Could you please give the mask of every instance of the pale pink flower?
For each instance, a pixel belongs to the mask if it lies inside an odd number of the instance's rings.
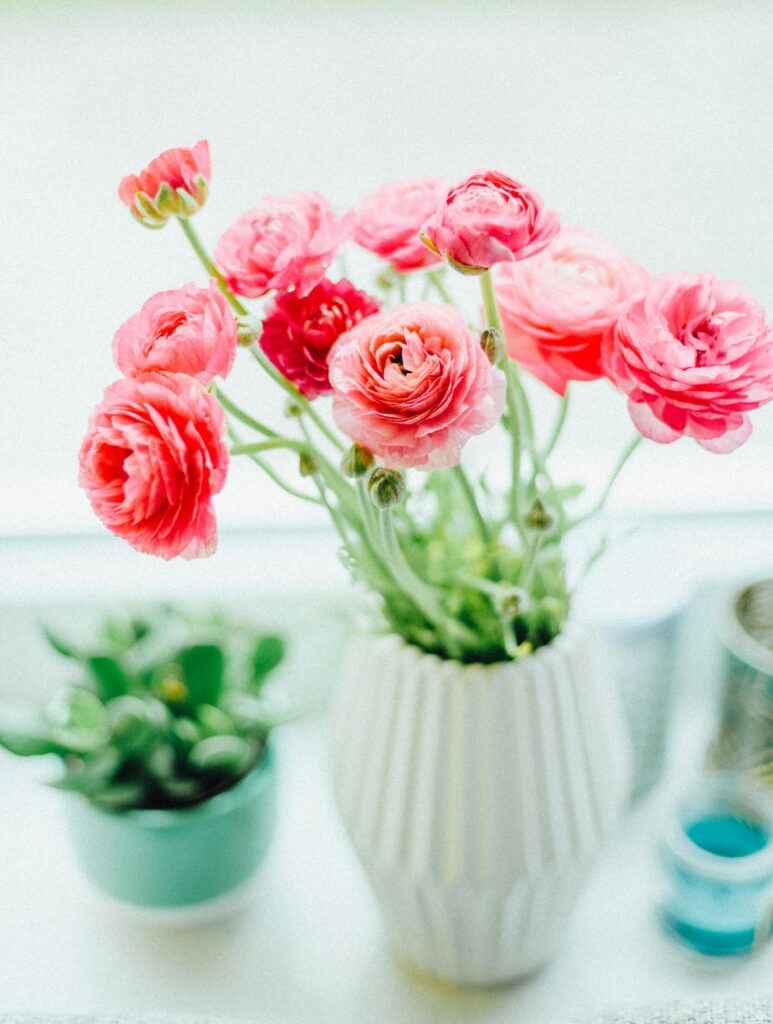
[[[498,172],[484,171],[475,174],[450,190],[436,211],[423,226],[421,236],[426,245],[460,271],[468,273],[480,273],[498,263],[525,259],[543,250],[557,234],[560,228],[559,216],[553,211],[544,209],[540,197],[524,185]]]
[[[748,413],[773,399],[773,332],[765,321],[763,310],[740,286],[705,274],[675,273],[653,278],[643,296],[633,300],[603,344],[603,357],[608,376],[628,397],[629,411],[636,427],[644,436],[661,443],[671,443],[683,435],[692,437],[707,450],[722,453],[732,451],[747,439],[752,429]]]
[[[448,187],[439,179],[425,179],[415,181],[386,184],[377,191],[365,197],[357,213],[354,229],[354,240],[362,247],[389,261],[397,272],[407,272],[438,264],[442,258],[421,241],[420,230],[445,198]]]
[[[604,240],[576,227],[562,230],[556,239],[539,254],[527,260],[499,266],[495,272],[495,292],[502,320],[508,354],[560,395],[564,395],[568,380],[589,381],[603,376],[601,345],[603,337],[635,294],[643,290],[648,279],[646,271]]]
[[[211,498],[224,487],[228,463],[228,450],[223,438],[224,416],[218,401],[194,378],[181,374],[152,373],[134,378],[123,378],[110,385],[93,413],[79,456],[79,484],[85,489],[95,514],[112,532],[128,541],[137,550],[167,559],[180,555],[188,559],[213,554],[217,539],[216,522]]]
[[[216,248],[216,259],[234,292],[247,297],[259,297],[272,290],[286,290],[294,288],[302,295],[308,293],[322,278],[340,246],[350,237],[354,215],[353,211],[336,218],[326,198],[317,193],[309,192],[280,197],[265,197],[256,209],[244,213],[221,237]]]
[[[161,227],[171,215],[186,218],[196,213],[206,201],[211,173],[209,148],[207,141],[200,141],[192,148],[175,148],[163,152],[138,174],[131,174],[123,178],[119,186],[119,195],[138,221],[149,227]]]
[[[226,299],[213,282],[208,289],[189,284],[177,289],[158,293],[147,300],[139,311],[121,326],[114,337],[113,350],[116,365],[128,377],[151,371],[187,373],[206,385],[217,375],[225,378],[232,368],[238,342],[236,322]]]
[[[334,418],[340,429],[359,445],[377,455],[387,467],[420,467],[431,469],[455,465],[459,460],[462,446],[471,436],[488,430],[501,414],[506,386],[502,372],[492,368],[477,339],[470,331],[462,315],[453,307],[421,302],[402,306],[367,318],[343,335],[332,349],[329,366]]]

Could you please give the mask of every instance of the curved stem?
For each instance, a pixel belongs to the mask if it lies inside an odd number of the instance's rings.
[[[438,600],[431,586],[418,576],[407,561],[401,547],[395,530],[392,510],[388,508],[380,511],[380,524],[382,544],[389,561],[392,572],[411,600],[427,619],[441,629],[449,639],[474,645],[477,639],[473,632],[448,615]]]
[[[567,384],[565,393],[561,400],[561,403],[558,414],[549,438],[540,456],[540,461],[544,465],[552,454],[563,430],[568,410],[570,393],[569,385]]]
[[[428,272],[427,277],[432,284],[440,297],[446,304],[453,304],[453,299],[443,283],[440,271],[434,270]]]
[[[260,433],[270,438],[278,438],[280,435],[276,432],[251,416],[230,400],[220,388],[216,386],[215,393],[218,400],[225,410],[233,416],[243,424]]]
[[[517,368],[505,351],[502,357],[501,364],[506,380],[506,400],[512,445],[511,454],[511,480],[509,510],[509,516],[525,543],[526,538],[523,524],[521,520],[521,479],[522,439],[521,430],[522,416],[519,406],[519,396],[517,384]],[[490,270],[480,275],[480,286],[487,325],[502,335],[502,324],[496,302]]]
[[[177,218],[179,224],[204,268],[210,276],[215,278],[219,287],[236,313],[240,315],[245,315],[249,312],[236,297],[231,290],[222,274],[209,255],[200,240],[189,218]]]
[[[285,438],[278,437],[268,439],[262,442],[242,443],[233,445],[230,450],[230,455],[250,455],[273,450],[286,449],[302,454],[317,455],[308,443]]]
[[[249,350],[255,360],[261,367],[291,398],[298,406],[302,413],[308,416],[328,441],[340,451],[344,452],[345,446],[313,408],[311,402],[275,367],[258,346],[252,345]]]
[[[637,433],[621,454],[616,464],[604,490],[600,498],[590,511],[571,522],[567,527],[565,532],[587,521],[596,515],[603,509],[615,483],[630,457],[643,440],[643,436]]]
[[[307,494],[295,488],[280,477],[280,476],[266,460],[262,459],[259,455],[252,453],[249,457],[274,483],[287,493],[300,500],[317,505],[323,505],[322,501],[312,495]],[[227,427],[229,437],[236,444],[240,444],[241,440],[237,433],[229,423]]]
[[[473,520],[483,543],[486,547],[490,546],[492,540],[489,527],[479,509],[473,488],[462,466],[459,462],[452,470],[463,494]]]

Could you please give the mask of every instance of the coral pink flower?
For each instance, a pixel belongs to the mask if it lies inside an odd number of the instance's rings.
[[[330,356],[330,381],[334,391],[333,414],[340,429],[362,447],[379,456],[387,467],[420,467],[432,469],[458,464],[462,446],[471,436],[489,430],[501,413],[505,387],[503,374],[491,367],[476,337],[472,335],[462,315],[452,307],[422,302],[404,305],[362,321],[339,339]]]
[[[326,199],[319,194],[310,192],[281,197],[266,197],[256,209],[247,212],[232,225],[219,240],[216,251],[216,258],[234,292],[249,297],[259,297],[271,290],[297,289],[301,295],[306,294],[320,281],[338,249],[350,236],[354,215],[353,211],[336,219]]]
[[[495,290],[509,355],[562,396],[569,380],[592,380],[602,376],[601,344],[604,334],[613,327],[620,313],[634,295],[644,289],[649,276],[644,270],[604,240],[580,229],[564,229],[543,252],[527,260],[498,267],[495,273]]]
[[[213,282],[208,289],[189,284],[179,289],[157,293],[145,302],[140,311],[123,324],[114,336],[113,349],[116,365],[126,376],[133,376],[155,370],[160,371],[186,373],[207,385],[217,374],[225,378],[233,365],[238,341],[236,322],[225,298]]]
[[[94,512],[109,529],[140,551],[170,559],[179,555],[188,558],[212,555],[216,546],[216,521],[210,498],[224,487],[229,453],[223,439],[224,416],[216,398],[194,379],[184,374],[151,373],[135,378],[124,378],[110,385],[93,414],[79,455],[79,484],[86,490]]]
[[[498,172],[486,171],[475,174],[450,190],[437,210],[423,226],[421,237],[431,250],[446,258],[457,270],[469,273],[480,273],[498,263],[524,259],[543,250],[558,233],[560,226],[558,215],[553,211],[543,209],[541,198],[522,184]]]
[[[447,195],[447,186],[436,178],[415,181],[392,183],[365,197],[358,211],[354,227],[354,239],[360,246],[391,262],[394,269],[400,272],[407,272],[440,263],[440,256],[422,243],[419,232]]]
[[[653,278],[643,296],[634,299],[603,343],[603,355],[607,374],[628,396],[630,415],[641,434],[659,443],[671,443],[686,434],[708,450],[721,453],[732,451],[747,439],[752,429],[748,413],[773,399],[773,332],[765,322],[763,310],[741,287],[706,274],[677,273]]]
[[[188,217],[196,213],[206,201],[211,173],[211,167],[208,143],[200,140],[193,148],[173,148],[162,153],[137,175],[131,174],[123,178],[119,186],[119,197],[130,209],[135,218],[148,227],[161,227],[170,216]]]
[[[331,348],[341,335],[363,319],[379,310],[379,304],[373,297],[357,289],[346,278],[334,283],[326,277],[302,298],[297,292],[280,292],[267,309],[259,344],[273,364],[310,400],[330,391],[328,360]]]

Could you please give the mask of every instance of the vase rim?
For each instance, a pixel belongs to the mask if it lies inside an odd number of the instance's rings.
[[[739,585],[737,582],[725,590],[718,618],[718,634],[725,648],[741,662],[766,675],[773,676],[773,649],[760,641],[748,630],[742,621],[739,612],[739,605],[745,596],[763,587],[768,587],[773,595],[773,577],[768,576],[751,580]]]
[[[388,640],[398,644],[401,651],[418,660],[433,661],[439,665],[455,664],[461,671],[494,673],[500,671],[505,667],[524,666],[564,647],[567,643],[574,642],[583,627],[593,629],[590,625],[570,615],[559,632],[550,642],[537,648],[530,654],[520,660],[512,659],[490,662],[464,662],[454,658],[445,658],[435,653],[426,651],[416,644],[408,642],[397,632],[387,632],[369,631],[377,639]]]

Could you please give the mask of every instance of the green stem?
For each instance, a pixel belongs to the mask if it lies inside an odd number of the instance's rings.
[[[441,273],[440,271],[434,270],[427,274],[428,279],[432,284],[440,297],[445,303],[453,305],[453,299],[443,283]]]
[[[484,546],[489,547],[492,540],[489,528],[478,506],[473,488],[462,466],[459,462],[452,470],[459,485]]]
[[[224,409],[243,424],[260,433],[270,438],[278,438],[280,435],[276,432],[251,416],[230,400],[220,388],[216,386],[215,393],[218,400]]]
[[[591,519],[602,510],[620,474],[631,456],[643,440],[643,436],[637,433],[621,454],[616,464],[604,490],[600,498],[594,507],[584,515],[569,523],[565,532]]]
[[[262,452],[281,449],[285,449],[316,457],[317,453],[307,443],[279,437],[260,442],[242,443],[231,446],[230,454],[234,456],[258,454]]]
[[[314,409],[310,401],[275,367],[258,346],[252,345],[249,349],[253,357],[261,367],[291,398],[298,406],[302,413],[308,416],[328,441],[340,451],[344,452],[345,446]]]
[[[318,499],[295,488],[282,479],[272,466],[258,455],[253,453],[249,457],[274,483],[287,493],[300,500],[317,505],[321,505],[324,503]],[[241,439],[230,423],[227,426],[228,435],[235,444],[241,444]]]
[[[501,362],[506,381],[506,402],[512,442],[511,457],[511,480],[509,510],[510,517],[524,542],[527,538],[521,518],[521,468],[522,454],[521,415],[516,381],[517,368],[504,351]],[[486,320],[487,324],[502,336],[502,325],[496,302],[490,271],[486,271],[479,278]]]
[[[526,549],[519,576],[519,584],[525,591],[529,592],[538,554],[545,538],[544,533],[535,533],[532,538]]]
[[[471,631],[447,614],[438,600],[432,588],[416,574],[406,559],[401,547],[395,530],[392,510],[388,508],[380,511],[380,524],[382,544],[394,576],[408,596],[425,617],[443,632],[451,642],[457,641],[474,645],[478,639]]]
[[[561,435],[565,422],[568,410],[570,394],[568,383],[566,390],[561,402],[558,414],[549,438],[540,456],[540,462],[544,465],[552,454]]]
[[[210,276],[215,278],[219,287],[236,313],[240,315],[247,315],[248,311],[236,297],[231,290],[222,274],[209,255],[200,240],[189,218],[177,218],[178,222],[205,270]]]

